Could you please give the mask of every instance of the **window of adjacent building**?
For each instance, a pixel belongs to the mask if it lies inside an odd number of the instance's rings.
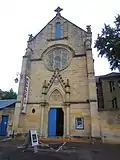
[[[114,81],[109,81],[109,84],[110,92],[113,92],[115,90],[115,86]]]
[[[57,22],[56,25],[56,37],[57,39],[61,38],[61,26],[60,22]]]
[[[112,101],[112,106],[113,108],[117,108],[117,98],[114,98]]]
[[[75,125],[77,130],[78,129],[83,130],[84,128],[84,119],[79,117],[78,116],[75,120]]]

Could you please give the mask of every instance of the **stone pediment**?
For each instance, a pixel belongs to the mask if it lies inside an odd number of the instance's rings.
[[[48,100],[47,101],[49,100],[47,99],[52,100],[54,96],[54,99],[55,99],[55,97],[59,100],[63,102],[64,101],[66,101],[66,97],[67,98],[69,102],[69,96],[65,96],[68,95],[70,95],[70,87],[68,78],[65,84],[65,82],[60,74],[58,70],[56,70],[49,81],[47,83],[46,80],[44,81],[42,93],[43,97],[43,101],[44,101]],[[55,96],[53,95],[57,95]],[[59,94],[56,94],[57,93]]]
[[[53,19],[48,22],[44,27],[44,28],[41,29],[40,32],[38,32],[34,37],[33,35],[30,37],[29,38],[28,43],[35,40],[36,37],[39,36],[43,31],[44,33],[44,31],[48,26],[54,22],[60,21],[64,21],[67,22],[76,28],[84,32],[85,33],[87,33],[87,31],[81,28],[77,25],[67,19],[60,15],[55,15],[57,16],[53,17]]]
[[[63,91],[66,92],[66,84],[63,79],[58,70],[56,70],[49,81],[46,85],[47,89],[46,90],[46,94],[47,94],[52,86],[52,85],[56,85],[60,84],[62,88]]]
[[[65,98],[65,93],[64,95],[61,91],[61,89],[57,89],[55,87],[53,91],[52,89],[50,92],[50,95],[49,93],[47,98],[50,104],[54,104],[53,103],[58,105],[59,104],[63,103],[65,100],[64,96]]]

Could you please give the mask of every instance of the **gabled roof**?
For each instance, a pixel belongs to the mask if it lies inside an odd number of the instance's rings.
[[[33,38],[36,38],[38,34],[40,34],[46,27],[48,25],[58,16],[56,15],[55,17],[46,24],[44,28],[40,30],[41,31],[37,33],[32,39],[27,42],[29,42],[33,40],[35,39]],[[60,14],[60,17],[67,21],[79,29],[87,33],[86,31],[73,23],[62,16]]]
[[[10,106],[10,105],[15,104],[17,100],[13,100],[12,98],[12,100],[10,99],[8,100],[0,100],[0,109],[3,109]]]

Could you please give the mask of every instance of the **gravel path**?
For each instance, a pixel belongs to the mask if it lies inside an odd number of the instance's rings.
[[[48,144],[44,143],[42,143],[42,145],[38,147],[38,152],[36,153],[33,152],[33,148],[31,147],[30,147],[24,152],[21,151],[23,150],[19,147],[17,147],[21,145],[25,142],[22,140],[7,140],[9,141],[0,142],[0,160],[43,160],[120,160],[120,145],[115,145],[101,144],[97,144],[79,143],[73,143],[69,142],[65,143],[62,147],[60,146],[64,143],[58,142],[49,142]],[[60,148],[61,148],[61,150],[57,150]]]

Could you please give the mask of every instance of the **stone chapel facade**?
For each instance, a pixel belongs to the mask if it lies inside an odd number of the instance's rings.
[[[30,35],[27,46],[26,52],[23,58],[18,94],[17,101],[15,109],[14,118],[13,128],[16,133],[26,133],[30,129],[36,129],[38,133],[41,137],[48,137],[61,136],[65,137],[84,136],[100,137],[100,128],[98,110],[96,90],[96,85],[94,71],[94,65],[93,61],[91,44],[92,42],[92,34],[90,26],[87,26],[86,31],[72,23],[68,20],[61,16],[60,12],[62,9],[58,7],[55,11],[57,12],[55,17],[35,36]]]

